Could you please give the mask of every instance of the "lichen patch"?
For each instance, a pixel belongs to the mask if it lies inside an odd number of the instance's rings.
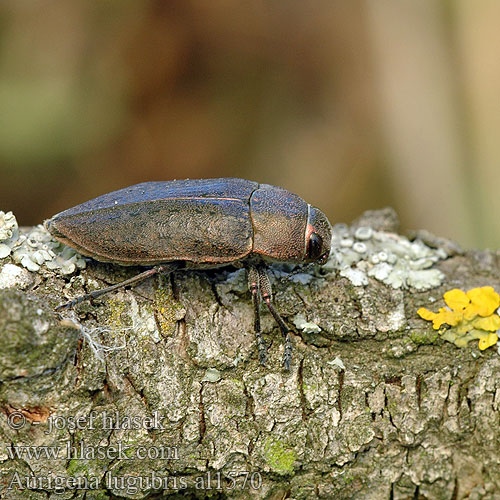
[[[446,251],[441,248],[431,248],[420,240],[411,241],[407,238],[398,234],[375,230],[369,227],[363,227],[351,228],[344,224],[336,224],[332,230],[332,241],[330,257],[324,268],[338,271],[340,275],[349,279],[354,286],[366,286],[369,282],[368,278],[372,277],[395,289],[412,287],[418,290],[426,290],[440,285],[444,279],[444,275],[440,270],[433,267],[438,261],[447,257]]]

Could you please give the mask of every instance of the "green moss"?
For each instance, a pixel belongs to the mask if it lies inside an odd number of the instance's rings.
[[[425,330],[423,331],[414,331],[410,333],[410,337],[412,341],[416,344],[421,345],[425,345],[432,344],[435,342],[439,335],[436,331],[432,330]]]
[[[108,493],[104,490],[94,490],[92,491],[87,491],[85,496],[86,500],[109,500],[110,497],[109,497]]]
[[[346,472],[348,473],[343,474],[340,476],[346,485],[348,485],[353,482],[355,478],[352,474],[351,472]]]
[[[292,449],[287,449],[281,441],[273,438],[268,438],[264,446],[264,459],[274,471],[280,474],[293,474],[294,470],[293,468],[296,458],[296,452]]]
[[[318,391],[319,389],[319,385],[317,384],[308,384],[305,382],[303,382],[302,386],[302,390],[305,392]]]
[[[88,473],[89,471],[86,463],[84,460],[76,459],[71,459],[66,470],[67,470],[68,475],[73,476],[83,475],[87,475],[88,477]]]
[[[244,383],[241,379],[235,378],[230,378],[229,380],[236,386],[243,389],[245,386],[244,387]]]

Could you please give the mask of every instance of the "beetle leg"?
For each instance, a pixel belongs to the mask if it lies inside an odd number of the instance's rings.
[[[171,271],[178,267],[177,263],[175,266],[167,265],[157,266],[141,273],[131,278],[105,288],[90,292],[58,306],[54,309],[57,311],[64,309],[70,308],[86,300],[89,300],[95,298],[122,287],[136,284],[156,274],[168,271]]]
[[[252,299],[254,310],[254,330],[256,337],[259,354],[260,363],[265,366],[267,358],[267,347],[261,333],[260,318],[260,313],[259,309],[260,303],[259,278],[259,273],[257,269],[252,266],[247,271],[249,289],[252,294]]]
[[[283,363],[286,370],[290,369],[292,354],[292,347],[291,338],[289,332],[291,332],[274,306],[272,300],[272,289],[268,274],[265,269],[258,269],[260,290],[263,299],[274,318],[278,324],[284,337],[284,352]]]

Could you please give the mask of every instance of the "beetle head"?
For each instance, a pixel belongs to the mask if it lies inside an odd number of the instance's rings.
[[[317,262],[320,264],[324,264],[328,259],[331,246],[331,226],[326,216],[318,209],[309,205],[308,208],[308,219],[306,228],[305,239],[306,261],[311,262]]]

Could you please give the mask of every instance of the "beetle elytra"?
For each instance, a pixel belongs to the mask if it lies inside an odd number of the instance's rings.
[[[265,264],[273,261],[295,263],[326,262],[330,251],[331,227],[325,215],[298,196],[282,188],[237,178],[222,178],[157,182],[146,182],[106,194],[62,212],[45,221],[44,226],[57,240],[98,261],[124,265],[155,266],[130,279],[112,286],[83,295],[57,308],[71,307],[87,299],[94,298],[123,286],[134,284],[152,275],[179,269],[198,269],[238,264],[246,268],[254,309],[254,326],[261,364],[265,364],[267,353],[260,326],[259,304],[262,299],[279,325],[285,339],[284,366],[288,370],[291,362],[291,342],[288,327],[273,305],[271,287]]]

